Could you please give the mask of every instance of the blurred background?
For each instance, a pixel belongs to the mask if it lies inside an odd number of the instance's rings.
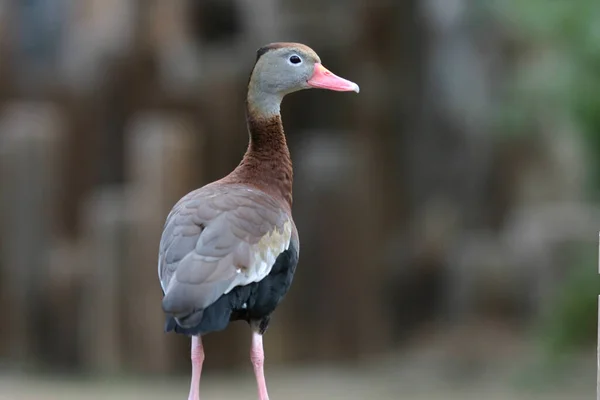
[[[230,172],[238,163],[247,145],[244,103],[247,81],[259,46],[276,41],[298,41],[313,47],[330,70],[361,85],[360,95],[312,90],[288,96],[282,106],[283,119],[295,166],[294,214],[303,247],[293,288],[274,316],[265,340],[267,378],[273,398],[438,399],[590,398],[594,392],[598,281],[597,275],[600,177],[600,1],[591,0],[0,0],[0,371],[0,399],[185,399],[189,385],[189,338],[164,333],[157,268],[158,243],[166,214],[182,195]],[[207,335],[202,391],[206,399],[257,398],[249,359],[250,329],[238,322],[222,333]]]

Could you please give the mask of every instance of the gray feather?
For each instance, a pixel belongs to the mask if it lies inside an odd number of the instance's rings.
[[[158,267],[159,278],[164,292],[163,310],[175,316],[181,316],[206,308],[233,287],[261,279],[268,273],[276,256],[284,249],[288,247],[294,227],[290,216],[270,197],[262,192],[243,185],[226,185],[211,184],[186,195],[175,205],[167,218],[160,244]]]

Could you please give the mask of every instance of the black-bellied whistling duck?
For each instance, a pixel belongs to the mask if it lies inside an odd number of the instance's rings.
[[[247,102],[247,122],[250,138],[247,150],[240,164],[226,177],[187,194],[173,208],[167,218],[160,243],[158,272],[163,294],[162,307],[167,316],[165,330],[191,336],[192,375],[189,400],[199,400],[199,384],[204,355],[201,336],[210,332],[224,330],[230,321],[243,320],[248,322],[253,332],[250,356],[256,377],[260,400],[268,400],[263,368],[264,358],[262,339],[271,315],[290,287],[299,257],[299,237],[291,214],[293,170],[280,115],[280,103],[285,95],[304,89],[320,88],[338,91],[359,91],[358,85],[335,75],[326,69],[315,52],[305,45],[293,43],[274,43],[259,49],[248,87]]]

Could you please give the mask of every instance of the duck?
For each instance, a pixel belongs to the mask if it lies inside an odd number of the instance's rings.
[[[293,174],[292,161],[283,127],[280,108],[284,96],[302,90],[314,88],[343,92],[360,92],[357,84],[334,74],[324,67],[316,51],[301,43],[277,42],[258,48],[248,84],[246,102],[246,120],[249,139],[246,151],[237,167],[227,175],[185,195],[175,204],[167,216],[159,244],[158,275],[162,292],[162,309],[165,315],[165,331],[185,335],[191,338],[191,380],[188,400],[199,400],[201,373],[205,355],[201,337],[212,332],[223,331],[232,321],[246,321],[252,333],[250,357],[257,385],[259,400],[269,400],[264,370],[263,336],[267,330],[272,315],[291,287],[299,258],[300,245],[298,232],[292,216],[292,196]]]

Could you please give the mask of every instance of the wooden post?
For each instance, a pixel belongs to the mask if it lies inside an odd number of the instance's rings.
[[[10,17],[9,14],[9,5],[7,1],[0,0],[0,92],[1,94],[6,79],[7,71],[7,60],[9,40],[10,36],[8,31],[10,26],[8,22]],[[0,102],[3,100],[0,93]]]
[[[81,303],[79,348],[85,365],[93,371],[117,373],[122,367],[120,335],[121,301],[121,292],[122,273],[125,267],[124,251],[126,244],[125,237],[128,219],[125,210],[125,198],[124,189],[120,186],[109,186],[100,189],[90,197],[84,209],[82,249],[83,286]],[[129,301],[126,296],[124,302]]]
[[[66,20],[66,33],[64,39],[61,64],[65,82],[76,92],[86,92],[95,91],[106,82],[107,76],[106,71],[111,61],[122,57],[130,52],[134,42],[134,28],[139,6],[135,0],[81,0],[70,5],[70,18]]]
[[[79,363],[80,349],[78,345],[78,337],[80,333],[79,317],[78,312],[80,310],[82,294],[81,279],[89,259],[81,257],[81,249],[78,242],[64,236],[53,237],[48,259],[46,275],[38,302],[36,306],[41,322],[37,321],[36,329],[37,341],[43,352],[35,355],[43,358],[46,365],[71,368]]]
[[[1,341],[6,347],[6,352],[20,359],[27,360],[35,351],[33,323],[41,302],[41,291],[47,275],[47,264],[55,222],[53,218],[56,204],[56,194],[60,186],[58,170],[63,133],[63,123],[59,111],[48,103],[9,103],[0,116],[0,221],[0,247],[0,279],[5,322],[3,331],[9,336]]]
[[[136,116],[127,134],[126,154],[127,154],[126,176],[129,183],[127,202],[127,212],[132,221],[127,240],[129,253],[125,281],[123,288],[127,304],[127,328],[132,341],[126,347],[132,351],[131,358],[139,369],[155,372],[165,372],[169,370],[173,357],[169,355],[169,349],[178,342],[172,336],[168,341],[164,331],[164,315],[161,309],[161,300],[162,296],[157,274],[157,262],[160,237],[167,214],[178,199],[194,188],[196,166],[194,162],[196,132],[187,118],[159,113],[149,113]]]
[[[190,2],[178,0],[166,2],[160,0],[147,10],[149,15],[143,28],[144,35],[141,40],[147,44],[157,60],[158,78],[161,89],[167,93],[181,97],[185,97],[197,91],[197,84],[204,74],[200,58],[202,46],[191,37],[190,28]]]

